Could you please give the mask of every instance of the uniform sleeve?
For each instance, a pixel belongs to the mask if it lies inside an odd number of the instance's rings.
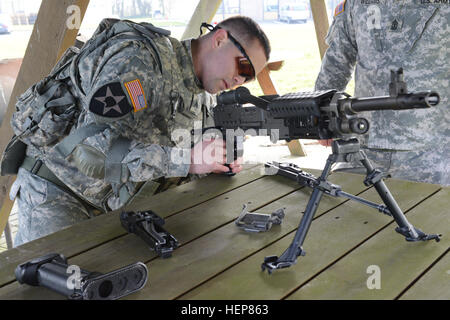
[[[150,108],[162,108],[166,106],[154,106],[155,101],[159,101],[157,95],[162,93],[163,76],[153,53],[137,41],[123,43],[117,48],[109,48],[104,52],[103,59],[96,61],[88,61],[88,63],[98,63],[97,72],[85,76],[86,96],[83,107],[89,109],[89,115],[95,117],[95,122],[108,124],[108,129],[98,136],[94,146],[107,155],[115,138],[124,137],[131,140],[130,149],[124,155],[122,164],[128,171],[125,175],[129,181],[136,182],[151,180],[161,177],[183,177],[187,175],[190,167],[190,148],[177,148],[148,143],[138,137],[144,137],[152,130],[150,118],[146,118],[146,110]]]
[[[315,90],[322,90],[331,89],[344,90],[351,77],[355,65],[357,54],[357,47],[354,28],[352,18],[352,1],[346,1],[344,11],[336,15],[326,37],[326,42],[329,46],[323,58],[321,68],[315,84]]]
[[[127,165],[130,175],[130,181],[135,182],[146,181],[150,179],[155,179],[159,177],[184,177],[188,175],[190,164],[190,149],[175,148],[151,144],[153,145],[138,144],[131,149],[122,162]]]

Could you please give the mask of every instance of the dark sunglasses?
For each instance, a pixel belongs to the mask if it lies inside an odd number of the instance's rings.
[[[255,77],[255,70],[253,65],[249,57],[240,43],[232,36],[228,30],[226,30],[228,37],[235,46],[237,47],[244,57],[237,57],[236,59],[238,71],[238,75],[245,78],[245,82],[252,81]],[[215,27],[207,23],[202,23],[200,27],[200,35],[202,34],[202,30],[203,26],[212,32],[217,30],[222,28],[220,27]]]

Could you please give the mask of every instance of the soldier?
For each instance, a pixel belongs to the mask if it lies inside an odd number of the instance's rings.
[[[448,29],[450,22],[450,2],[430,0],[347,0],[336,6],[333,22],[325,39],[329,47],[323,59],[322,66],[315,85],[316,90],[332,89],[344,90],[351,77],[355,64],[355,96],[377,96],[389,94],[390,70],[404,69],[404,75],[409,91],[417,91],[432,90],[438,92],[441,98],[440,104],[432,109],[422,109],[403,111],[383,111],[371,112],[367,117],[370,121],[371,127],[363,142],[363,148],[376,167],[380,167],[396,178],[446,185],[450,185],[449,165],[450,149],[449,69],[447,60],[450,53],[450,40]],[[340,165],[339,170],[346,166]]]
[[[225,167],[224,141],[220,139],[201,141],[195,145],[179,143],[177,133],[181,129],[191,131],[196,120],[206,122],[214,99],[210,95],[242,84],[255,78],[269,60],[270,44],[262,29],[250,18],[238,16],[223,21],[215,27],[203,23],[211,32],[201,37],[180,42],[169,36],[168,32],[145,23],[107,19],[102,22],[92,38],[76,53],[67,52],[68,57],[62,58],[47,78],[20,97],[11,123],[16,134],[27,144],[25,161],[18,170],[17,178],[11,189],[10,198],[18,201],[19,229],[15,241],[16,246],[51,233],[80,221],[124,207],[137,197],[148,197],[161,189],[161,183],[165,178],[185,177],[189,174],[219,173],[231,170],[236,174],[242,170],[240,159]],[[208,149],[213,159],[205,159],[203,150]],[[30,119],[30,112],[43,111]],[[34,109],[28,106],[38,100]],[[75,124],[71,127],[70,120],[74,117]]]

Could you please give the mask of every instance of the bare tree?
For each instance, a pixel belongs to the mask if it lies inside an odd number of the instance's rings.
[[[113,4],[113,13],[117,14],[121,17],[134,16],[148,17],[152,15],[155,7],[157,8],[159,3],[161,7],[163,15],[170,14],[170,1],[160,0],[115,0]]]
[[[135,0],[136,4],[137,7],[139,11],[139,15],[144,16],[146,17],[151,16],[152,10],[152,2],[148,0]]]
[[[113,13],[118,15],[119,17],[123,17],[124,15],[124,0],[116,0],[113,5]]]
[[[136,0],[132,0],[131,3],[132,1],[132,7],[131,16],[135,17],[136,16],[138,15],[137,12]]]
[[[171,15],[172,1],[170,1],[158,0],[160,1],[160,5],[162,9],[162,14],[164,18],[170,17]]]

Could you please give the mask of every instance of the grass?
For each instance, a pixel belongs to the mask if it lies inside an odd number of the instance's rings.
[[[284,60],[284,65],[279,71],[271,72],[271,77],[279,94],[305,90],[313,90],[315,79],[320,68],[320,60],[319,51],[316,39],[314,27],[312,23],[305,24],[271,24],[263,27],[271,43],[272,51],[270,61]],[[257,81],[247,86],[253,94],[259,95],[263,93]]]
[[[271,72],[271,78],[279,94],[284,94],[299,91],[313,91],[316,78],[320,70],[321,62],[314,26],[312,22],[305,24],[295,24],[291,25],[285,24],[272,24],[262,25],[271,43],[272,49],[270,61],[284,60],[284,65],[279,71]],[[264,95],[257,81],[255,81],[245,86],[255,95]],[[348,93],[353,94],[354,90],[353,80],[348,86]]]

